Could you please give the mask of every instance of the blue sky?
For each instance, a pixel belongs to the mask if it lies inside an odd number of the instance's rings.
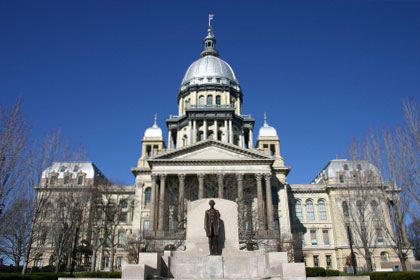
[[[33,124],[34,135],[42,135],[49,128],[61,127],[64,135],[74,144],[82,144],[89,149],[89,157],[107,176],[132,184],[135,180],[129,168],[135,166],[141,151],[141,141],[145,129],[152,125],[154,112],[158,113],[159,125],[167,136],[164,118],[177,112],[177,92],[184,73],[190,64],[198,58],[206,32],[208,13],[216,14],[213,23],[220,56],[234,68],[244,94],[243,114],[251,114],[257,118],[255,136],[263,122],[263,112],[267,112],[269,124],[276,127],[281,141],[281,153],[292,170],[289,176],[289,183],[308,183],[329,160],[345,154],[352,137],[359,137],[369,128],[397,124],[402,118],[401,101],[402,97],[420,96],[420,1],[149,1],[10,1],[2,0],[0,6],[0,102],[11,106],[19,96],[24,98],[24,111]]]

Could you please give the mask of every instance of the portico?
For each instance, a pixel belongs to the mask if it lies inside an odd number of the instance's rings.
[[[240,215],[244,214],[245,205],[244,197],[248,197],[248,201],[255,202],[247,207],[253,207],[258,213],[254,220],[254,224],[259,232],[274,231],[274,214],[272,192],[272,179],[271,166],[274,160],[263,153],[252,151],[219,141],[206,140],[184,149],[167,152],[147,161],[151,167],[151,181],[150,231],[161,235],[165,232],[183,231],[183,227],[172,228],[168,226],[170,218],[167,208],[171,206],[176,208],[176,215],[175,220],[179,223],[183,223],[185,216],[185,200],[191,201],[206,198],[224,198],[238,202]],[[244,181],[246,185],[246,191],[244,187]],[[239,217],[243,221],[245,217]]]

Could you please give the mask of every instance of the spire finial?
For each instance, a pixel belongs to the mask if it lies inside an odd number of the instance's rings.
[[[267,115],[265,111],[264,113],[264,126],[268,126],[267,119]]]
[[[154,118],[154,125],[152,126],[157,126],[157,113],[155,113]]]
[[[214,16],[214,14],[209,14],[209,22],[208,20],[209,24],[209,29],[211,29],[211,20],[213,20]]]
[[[213,28],[211,24],[212,19],[213,21],[214,15],[215,14],[209,14],[208,29],[208,33],[203,42],[204,42],[204,49],[201,53],[200,56],[203,57],[209,55],[215,56],[218,57],[219,55],[218,51],[215,48],[216,40],[213,32]]]

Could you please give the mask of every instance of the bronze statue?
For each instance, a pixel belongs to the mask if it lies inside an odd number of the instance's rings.
[[[220,215],[219,211],[214,208],[215,203],[212,199],[211,201],[210,199],[209,204],[211,208],[205,212],[204,228],[206,232],[206,234],[208,238],[210,255],[219,255],[218,240],[220,224]]]

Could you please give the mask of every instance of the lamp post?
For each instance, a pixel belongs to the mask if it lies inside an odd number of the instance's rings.
[[[353,242],[350,227],[350,222],[346,222],[347,233],[350,247],[351,255],[351,264],[353,268],[353,273],[356,274],[357,274],[357,265],[355,255],[353,249]]]

